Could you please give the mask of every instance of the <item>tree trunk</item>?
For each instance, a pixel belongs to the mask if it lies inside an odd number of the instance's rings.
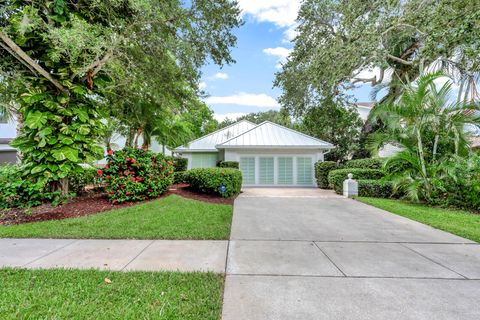
[[[138,140],[143,130],[141,129],[143,128],[138,128],[136,132],[135,138],[134,141],[134,148],[138,148]]]
[[[17,110],[16,109],[14,116],[16,120],[16,137],[20,136],[23,130],[23,115]],[[22,159],[22,155],[20,150],[17,150],[17,154],[16,152],[17,158],[17,163],[21,163]]]
[[[131,128],[129,128],[127,132],[126,143],[125,142],[125,147],[129,147],[132,148],[133,146],[133,141],[135,137],[135,129]]]

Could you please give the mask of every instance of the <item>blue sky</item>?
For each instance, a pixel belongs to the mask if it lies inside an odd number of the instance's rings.
[[[204,100],[214,112],[217,119],[222,121],[225,117],[234,118],[246,113],[280,109],[276,100],[281,93],[278,88],[273,88],[275,73],[280,70],[280,63],[285,59],[292,47],[291,41],[295,28],[295,20],[301,0],[238,0],[239,4],[243,12],[244,26],[234,31],[238,38],[237,46],[232,50],[232,55],[238,63],[221,68],[214,65],[208,65],[203,68],[203,74],[201,86],[209,96]],[[366,86],[356,90],[354,94],[358,101],[369,101],[370,88]]]

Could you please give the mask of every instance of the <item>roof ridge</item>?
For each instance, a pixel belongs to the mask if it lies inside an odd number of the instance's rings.
[[[195,142],[208,137],[215,134],[225,130],[234,126],[240,123],[245,122],[249,123],[255,126],[257,126],[257,124],[245,119],[238,121],[227,126],[223,128],[217,130],[205,135],[193,140],[188,142],[188,144],[191,144]],[[182,145],[172,150],[174,150],[183,148],[187,148],[187,146],[186,145]]]
[[[251,131],[256,129],[266,124],[271,124],[294,133],[298,134],[326,145],[329,145],[333,147],[334,145],[330,143],[325,141],[308,135],[301,132],[284,126],[273,122],[268,120],[266,120],[261,123],[250,129],[232,138],[221,143],[216,145],[217,148],[217,146],[221,146],[237,138],[250,132]]]

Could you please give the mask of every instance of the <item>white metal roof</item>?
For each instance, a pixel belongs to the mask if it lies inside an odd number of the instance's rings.
[[[332,144],[296,131],[268,121],[265,121],[257,126],[231,139],[216,146],[218,149],[241,148],[297,148],[328,149],[335,148]]]
[[[221,129],[202,137],[192,141],[188,144],[177,148],[173,151],[179,152],[186,151],[196,152],[203,151],[217,151],[216,146],[249,130],[256,127],[257,125],[253,123],[246,120],[243,120]]]

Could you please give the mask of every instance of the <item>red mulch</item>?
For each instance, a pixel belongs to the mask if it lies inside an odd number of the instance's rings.
[[[78,217],[95,214],[114,209],[123,208],[157,199],[152,199],[139,202],[118,204],[114,205],[110,203],[104,194],[91,191],[83,195],[71,199],[68,203],[54,207],[50,204],[45,204],[29,209],[22,209],[16,208],[0,211],[0,225],[7,225],[52,220],[58,220]],[[159,198],[174,194],[184,197],[206,202],[226,204],[233,204],[234,199],[227,199],[213,195],[209,195],[197,193],[189,189],[187,185],[182,184],[178,185],[172,185],[168,191]]]

